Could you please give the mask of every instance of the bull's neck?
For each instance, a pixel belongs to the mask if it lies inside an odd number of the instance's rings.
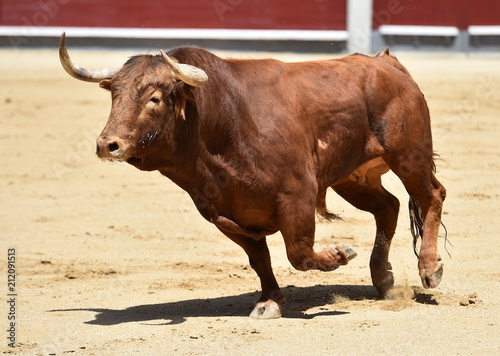
[[[196,107],[188,105],[186,112],[186,122],[181,123],[185,128],[178,143],[176,158],[171,161],[169,166],[159,170],[164,175],[168,177],[175,183],[188,192],[199,207],[216,198],[217,193],[222,190],[231,179],[238,179],[236,166],[253,166],[245,140],[245,136],[242,129],[242,117],[249,118],[245,110],[245,103],[238,99],[234,91],[226,90],[213,95],[201,92],[196,97]]]

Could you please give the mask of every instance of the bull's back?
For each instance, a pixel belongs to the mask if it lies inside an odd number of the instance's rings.
[[[285,63],[273,60],[256,61],[254,68],[246,73],[242,86],[249,108],[251,121],[255,123],[254,128],[258,130],[259,144],[258,149],[267,157],[264,161],[269,162],[268,147],[272,148],[273,160],[278,160],[276,167],[289,166],[293,163],[300,167],[310,167],[318,177],[326,176],[334,180],[339,179],[356,169],[362,162],[364,144],[370,131],[367,115],[367,100],[363,86],[366,74],[370,70],[364,58],[347,58],[343,60],[333,60],[292,63]]]
[[[353,55],[341,59],[291,63],[269,60],[235,62],[236,74],[240,80],[240,88],[247,103],[250,124],[247,129],[258,131],[251,137],[259,137],[259,144],[254,147],[264,162],[269,162],[270,150],[276,167],[295,165],[299,167],[311,167],[321,184],[330,184],[345,177],[365,162],[383,153],[393,131],[401,127],[401,119],[406,120],[411,110],[425,110],[426,106],[419,89],[407,71],[397,60],[390,56],[370,57],[359,55]]]

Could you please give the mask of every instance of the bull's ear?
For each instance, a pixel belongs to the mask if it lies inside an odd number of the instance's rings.
[[[111,88],[111,80],[109,79],[105,79],[101,81],[100,80],[99,86],[104,89],[109,91]]]
[[[178,82],[175,89],[175,116],[183,120],[186,120],[185,113],[185,109],[187,100],[194,100],[193,91],[196,88],[182,82]]]
[[[175,113],[176,117],[182,119],[182,120],[186,120],[185,114],[186,98],[184,97],[178,97],[175,102]]]

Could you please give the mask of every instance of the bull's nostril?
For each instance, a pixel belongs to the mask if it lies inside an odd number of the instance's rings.
[[[113,152],[119,149],[119,147],[117,143],[115,142],[111,142],[113,143],[110,143],[108,147],[109,151],[109,152]]]

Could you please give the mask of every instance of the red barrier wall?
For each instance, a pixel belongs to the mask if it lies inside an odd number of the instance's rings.
[[[500,0],[494,0],[417,0],[374,0],[373,19],[373,27],[377,28],[382,24],[399,25],[451,26],[464,30],[469,26],[474,25],[500,25]]]
[[[0,0],[0,25],[26,26],[60,26],[93,27],[196,28],[266,29],[336,30],[346,30],[346,0],[202,0],[8,0]]]
[[[162,28],[220,28],[243,29],[286,29],[309,30],[346,30],[346,0],[340,0],[107,0],[0,0],[0,25],[23,26],[127,27]],[[500,25],[500,0],[374,0],[373,19],[373,28],[378,28],[381,24],[452,26],[464,29],[471,25]]]

